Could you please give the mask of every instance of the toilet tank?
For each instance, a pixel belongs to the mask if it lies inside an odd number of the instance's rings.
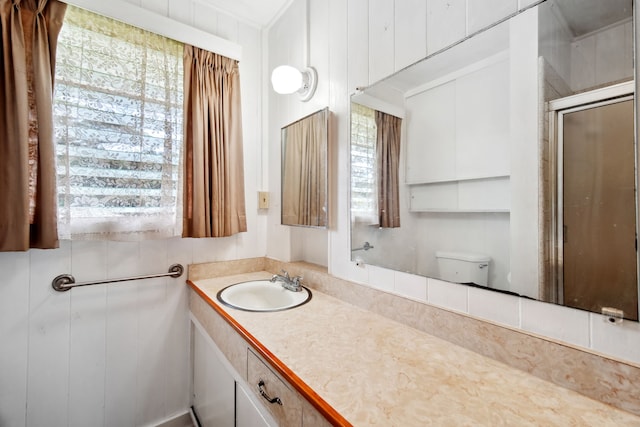
[[[457,252],[451,252],[437,251],[436,255],[439,272],[439,278],[443,280],[459,283],[472,283],[483,286],[488,286],[488,278],[490,257],[482,254]]]

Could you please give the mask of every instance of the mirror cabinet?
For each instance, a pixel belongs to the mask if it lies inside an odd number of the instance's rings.
[[[328,135],[329,109],[325,108],[298,120],[282,128],[281,133],[282,155],[282,202],[281,221],[283,225],[291,225],[311,227],[326,228],[328,223],[328,170],[327,166],[328,150]]]

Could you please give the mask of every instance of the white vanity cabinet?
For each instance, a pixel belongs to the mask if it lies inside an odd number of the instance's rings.
[[[205,336],[198,328],[193,327],[192,339],[193,387],[193,407],[202,426],[231,427],[235,426],[235,401],[234,397],[235,391],[235,379]]]
[[[236,426],[241,427],[270,427],[271,425],[266,420],[256,405],[252,400],[250,396],[250,392],[246,391],[239,383],[236,383]]]
[[[332,425],[263,359],[231,326],[203,301],[194,295],[191,300],[191,304],[197,304],[201,310],[197,310],[199,315],[191,314],[193,377],[193,406],[202,427],[290,427],[327,427]],[[264,393],[264,397],[260,392],[260,388]]]
[[[265,411],[247,389],[247,385],[243,383],[241,374],[237,373],[214,342],[197,322],[192,322],[192,352],[193,408],[202,427],[274,427],[278,425],[274,420],[269,419]]]

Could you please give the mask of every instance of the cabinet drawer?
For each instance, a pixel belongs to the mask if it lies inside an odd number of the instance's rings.
[[[260,399],[279,425],[286,426],[302,426],[302,405],[295,391],[293,390],[270,369],[258,356],[248,349],[247,379],[253,393],[255,393]],[[266,397],[261,395],[260,387],[266,395],[274,401],[273,404],[269,402]]]

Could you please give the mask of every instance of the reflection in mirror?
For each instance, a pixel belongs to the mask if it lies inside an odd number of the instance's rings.
[[[327,186],[328,179],[327,170],[328,130],[329,110],[325,108],[286,126],[281,130],[282,152],[282,206],[281,219],[283,225],[292,225],[327,228],[328,207]]]
[[[558,177],[556,184],[558,193],[556,216],[552,218],[554,226],[562,232],[557,235],[557,249],[554,276],[548,283],[550,297],[569,306],[595,311],[608,307],[623,311],[629,319],[637,320],[638,309],[635,236],[636,226],[633,98],[627,96],[586,103],[582,101],[579,107],[556,111],[555,141],[557,145],[551,165]]]
[[[543,104],[550,115],[543,132],[547,138],[541,149],[543,185],[541,189],[541,247],[548,262],[541,264],[541,298],[548,301],[597,312],[604,308],[618,310],[628,319],[638,320],[638,291],[636,237],[636,206],[635,143],[633,93],[632,5],[630,0],[617,0],[599,8],[587,9],[591,5],[583,5],[582,10],[574,10],[575,3],[566,1],[546,2],[540,9],[541,35],[539,72],[542,83]]]
[[[352,180],[351,184],[352,200],[352,215],[357,216],[357,221],[381,228],[400,228],[399,193],[399,169],[402,119],[393,115],[363,105],[353,104],[351,116],[351,140]]]
[[[637,185],[635,133],[632,0],[547,0],[354,94],[351,103],[352,201],[352,260],[597,312],[619,309],[627,319],[638,320],[638,281],[635,231],[638,217],[635,194]],[[381,228],[372,213],[379,200],[372,196],[375,172],[360,168],[363,163],[375,164],[375,149],[360,150],[364,134],[371,138],[374,131],[360,125],[369,110],[381,110],[403,118],[399,179],[400,228]]]

